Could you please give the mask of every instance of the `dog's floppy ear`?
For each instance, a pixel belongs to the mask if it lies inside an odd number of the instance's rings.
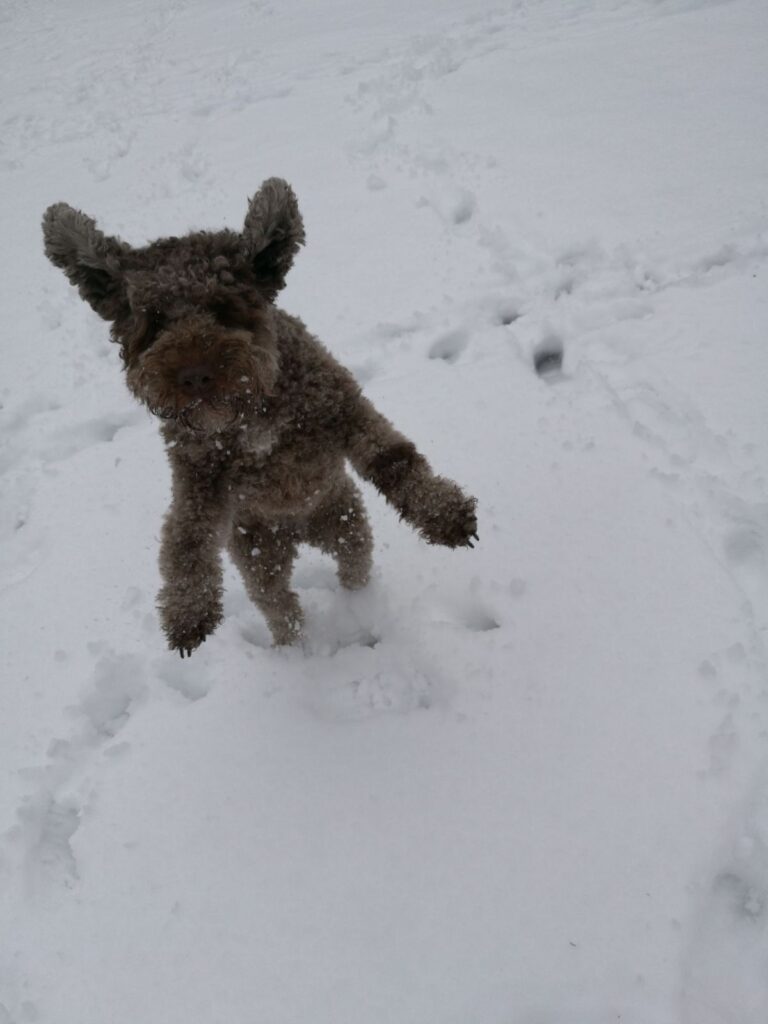
[[[78,287],[81,297],[105,320],[114,320],[125,303],[121,257],[130,251],[130,246],[116,238],[106,236],[97,228],[93,219],[64,203],[51,205],[45,212],[42,223],[46,255],[53,264],[62,269],[72,284]]]
[[[294,256],[305,239],[303,222],[295,195],[288,183],[278,177],[265,180],[258,192],[250,199],[242,236],[260,287],[270,302],[285,285],[285,278],[293,262]]]

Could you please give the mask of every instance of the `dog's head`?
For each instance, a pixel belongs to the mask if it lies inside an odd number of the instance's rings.
[[[42,219],[46,254],[78,288],[81,296],[100,316],[111,323],[112,338],[120,345],[129,388],[155,415],[174,420],[191,430],[213,432],[236,425],[256,409],[261,398],[271,392],[277,375],[278,357],[273,327],[272,303],[305,236],[295,195],[285,181],[270,178],[250,201],[243,231],[195,232],[183,237],[161,239],[137,250],[117,238],[103,235],[91,218],[63,203],[50,206]]]

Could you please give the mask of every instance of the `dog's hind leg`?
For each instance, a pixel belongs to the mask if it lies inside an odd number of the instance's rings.
[[[234,525],[227,549],[243,578],[249,596],[265,616],[276,645],[287,645],[300,638],[303,616],[298,597],[290,588],[290,578],[298,542],[298,534],[290,527],[260,522]]]
[[[339,485],[322,505],[314,511],[307,524],[305,538],[308,543],[333,556],[337,563],[339,580],[346,589],[359,589],[367,584],[371,572],[373,540],[361,494],[351,479],[345,475]]]

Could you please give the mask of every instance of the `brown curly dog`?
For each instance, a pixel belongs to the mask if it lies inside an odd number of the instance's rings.
[[[265,615],[276,644],[290,643],[300,635],[303,614],[289,581],[298,543],[310,543],[335,557],[342,586],[364,587],[371,569],[372,536],[359,490],[344,468],[347,459],[428,542],[454,547],[468,545],[476,535],[475,498],[465,496],[454,482],[434,475],[425,457],[364,398],[356,382],[298,319],[275,307],[274,301],[305,235],[294,192],[282,179],[266,181],[250,202],[243,231],[194,232],[183,237],[160,239],[138,250],[99,231],[91,218],[63,203],[50,206],[43,218],[45,252],[98,314],[111,323],[111,336],[120,345],[129,389],[159,418],[173,474],[173,499],[163,527],[160,566],[164,584],[157,599],[169,647],[188,655],[214,631],[222,617],[222,548],[226,547],[241,573],[250,597]]]

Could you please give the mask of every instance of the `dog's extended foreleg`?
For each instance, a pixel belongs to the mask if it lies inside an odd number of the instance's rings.
[[[350,414],[347,454],[353,466],[362,477],[372,483],[400,513],[428,542],[452,547],[472,546],[472,538],[477,539],[476,499],[465,495],[456,483],[433,473],[427,460],[406,437],[398,432],[386,418],[379,413],[367,399],[359,397]]]
[[[208,476],[196,474],[193,468],[174,465],[173,496],[172,503],[163,525],[160,555],[160,570],[164,583],[158,596],[158,606],[162,624],[170,649],[179,651],[182,657],[189,655],[215,630],[222,618],[222,569],[220,552],[229,520],[229,503],[222,494],[223,488]]]

